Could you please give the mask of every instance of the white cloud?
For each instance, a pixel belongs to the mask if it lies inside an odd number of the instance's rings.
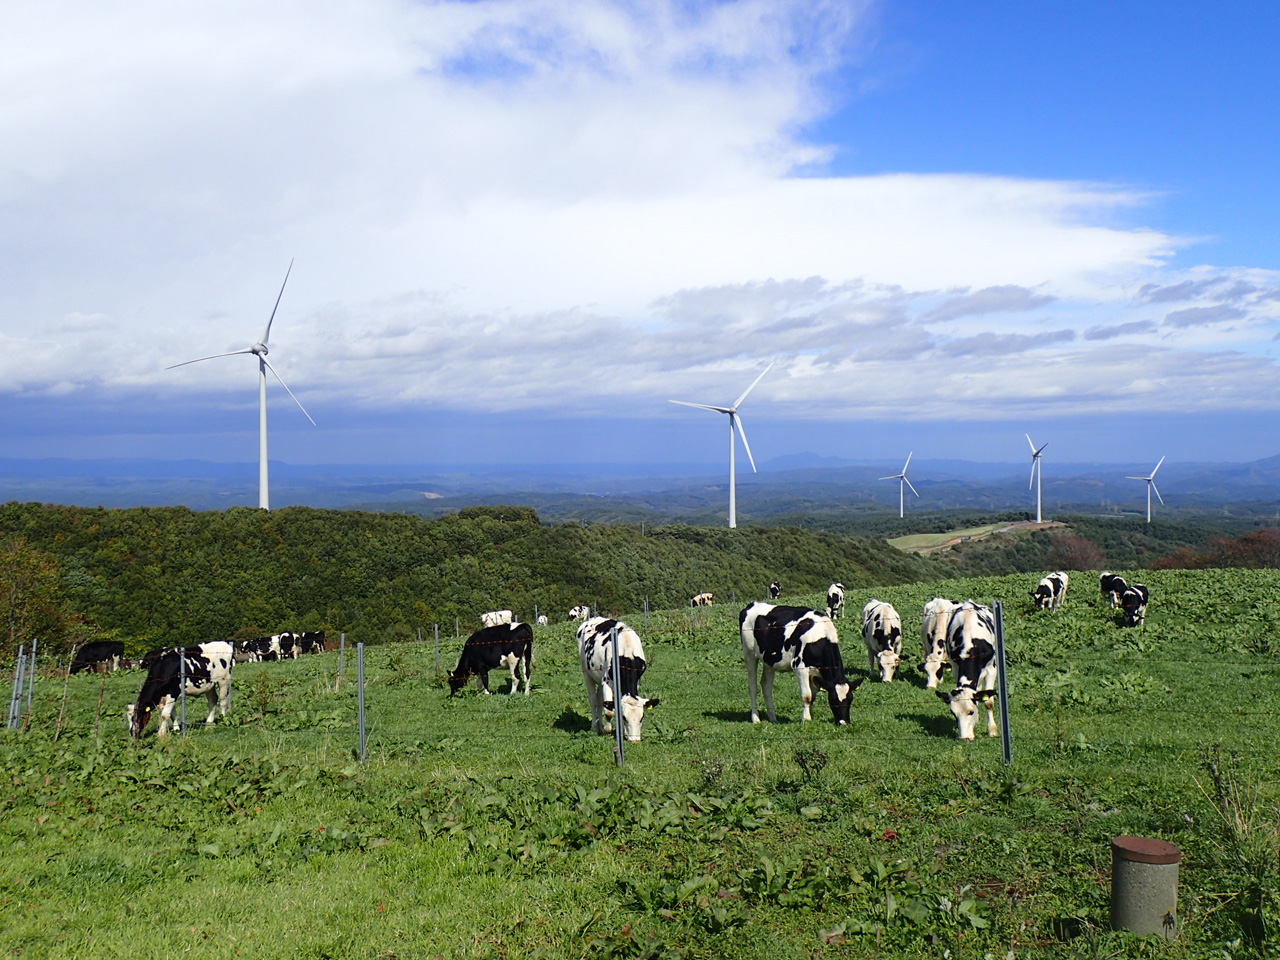
[[[0,288],[0,391],[38,393],[87,385],[161,390],[172,403],[198,388],[244,391],[254,372],[237,357],[165,373],[166,364],[248,345],[259,335],[290,257],[298,257],[272,338],[272,361],[307,405],[336,401],[375,409],[429,403],[474,409],[627,412],[674,397],[732,399],[771,356],[784,358],[752,400],[820,417],[897,410],[915,416],[998,415],[1015,404],[1088,409],[1122,399],[1150,404],[1258,403],[1270,393],[1277,278],[1259,270],[1168,271],[1163,262],[1183,242],[1154,229],[1111,225],[1146,202],[1142,192],[1103,185],[964,175],[821,176],[826,149],[799,132],[833,105],[826,77],[849,62],[863,4],[771,1],[633,6],[604,0],[323,3],[180,5],[145,0],[135,3],[9,5],[0,18],[0,251],[13,277]],[[1263,383],[1251,396],[1235,380],[1244,372]],[[1176,304],[1164,328],[1150,311]]]

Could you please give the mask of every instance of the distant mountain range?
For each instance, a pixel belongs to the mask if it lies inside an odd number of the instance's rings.
[[[721,522],[726,511],[727,477],[723,464],[684,464],[525,466],[305,465],[272,463],[272,504],[440,514],[474,503],[520,503],[534,506],[548,519]],[[109,507],[183,505],[199,510],[256,505],[256,464],[199,461],[26,459],[0,459],[0,500],[34,501]],[[898,484],[878,478],[898,471],[902,464],[868,463],[801,453],[762,463],[760,474],[739,473],[739,511],[743,522],[790,516],[896,512]],[[1167,502],[1161,514],[1222,510],[1268,515],[1280,508],[1280,455],[1247,463],[1165,463],[1156,480]],[[910,477],[921,497],[908,496],[908,511],[1033,509],[1028,463],[991,463],[956,460],[918,460],[911,463]],[[1111,514],[1145,512],[1145,486],[1125,476],[1147,474],[1153,464],[1046,463],[1043,488],[1044,512]]]

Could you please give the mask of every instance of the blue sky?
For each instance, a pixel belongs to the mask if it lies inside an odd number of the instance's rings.
[[[197,8],[141,3],[10,5],[0,12],[0,444],[8,456],[255,458],[257,372],[248,356],[165,370],[172,363],[249,346],[260,333],[291,258],[296,262],[271,336],[271,360],[320,425],[312,428],[274,382],[269,386],[273,457],[294,462],[705,462],[724,456],[724,423],[666,400],[730,403],[771,359],[778,362],[743,408],[757,460],[807,452],[900,464],[902,456],[1021,460],[1027,430],[1063,461],[1245,460],[1274,454],[1280,296],[1273,52],[1280,37],[1280,13],[1268,5],[878,2],[609,3],[598,0],[323,3]]]

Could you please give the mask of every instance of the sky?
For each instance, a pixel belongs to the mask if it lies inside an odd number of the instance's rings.
[[[1248,460],[1280,453],[1273,414],[1280,396],[1280,259],[1275,66],[1280,8],[1267,4],[840,0],[640,3],[569,0],[329,3],[18,2],[0,6],[0,441],[5,457],[254,459],[257,453],[257,370],[249,355],[167,366],[252,346],[273,314],[269,360],[317,424],[310,424],[274,378],[268,384],[272,458],[298,463],[708,462],[727,455],[724,417],[667,403],[670,398],[727,406],[773,361],[742,410],[756,461],[805,453],[899,464],[904,456],[1004,461],[1029,457],[1024,433],[1065,461]]]

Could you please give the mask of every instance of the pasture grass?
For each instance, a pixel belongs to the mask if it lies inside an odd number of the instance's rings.
[[[903,552],[918,551],[937,547],[961,537],[979,537],[996,531],[1008,526],[1009,522],[1000,522],[943,532],[912,534],[887,540],[890,545]]]
[[[778,724],[750,725],[735,609],[661,611],[651,617],[643,692],[662,699],[618,769],[611,739],[590,733],[572,623],[536,629],[533,695],[510,695],[496,672],[487,698],[471,687],[452,699],[435,668],[432,642],[365,648],[369,756],[357,760],[355,651],[347,650],[345,682],[336,683],[337,653],[292,662],[237,665],[233,714],[224,722],[157,743],[154,724],[140,743],[128,739],[122,713],[143,679],[127,672],[105,678],[104,714],[93,736],[101,678],[72,677],[65,730],[52,738],[64,685],[60,674],[39,678],[32,729],[0,736],[0,952],[21,957],[127,957],[190,954],[208,957],[943,957],[1262,956],[1275,949],[1277,910],[1277,670],[1280,574],[1268,571],[1142,572],[1153,594],[1145,630],[1125,630],[1098,596],[1095,576],[1077,574],[1060,613],[1030,612],[1034,575],[850,590],[842,647],[849,674],[871,676],[856,625],[860,606],[874,594],[903,613],[912,665],[917,662],[919,609],[932,596],[1004,601],[1014,764],[1002,765],[998,738],[958,743],[952,715],[912,668],[888,685],[869,680],[855,693],[851,727],[836,728],[820,695],[813,724],[802,724],[794,679],[777,678]],[[1109,840],[1124,833],[1163,837],[1181,846],[1181,935],[1173,944],[1108,929]],[[453,667],[462,641],[442,637],[441,672]],[[203,718],[203,698],[187,714]]]

